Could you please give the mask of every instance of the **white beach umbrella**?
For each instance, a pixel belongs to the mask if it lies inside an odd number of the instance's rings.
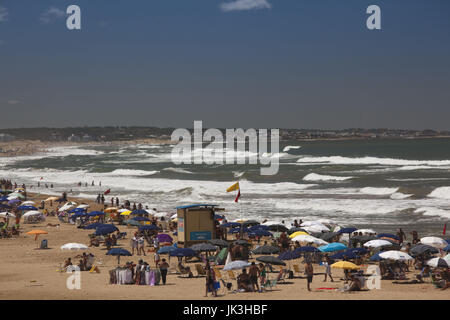
[[[225,271],[229,270],[242,269],[250,266],[251,264],[245,261],[239,260],[235,260],[225,265],[223,269]]]
[[[24,206],[27,205],[33,205],[36,203],[32,201],[25,201],[20,204]]]
[[[446,268],[450,267],[450,262],[445,259],[437,257],[435,258],[433,258],[427,261],[426,264],[432,267],[437,268]]]
[[[329,243],[321,239],[308,235],[299,235],[291,239],[292,242],[301,242],[312,243],[320,245],[326,245]]]
[[[40,215],[44,214],[38,211],[35,211],[31,210],[33,211],[29,211],[24,214],[23,213],[23,217],[26,217],[38,215]]]
[[[370,248],[374,248],[386,246],[392,246],[392,243],[386,240],[380,239],[378,240],[372,240],[365,243],[364,244],[363,246],[366,247]]]
[[[277,225],[281,225],[283,224],[279,221],[271,220],[269,220],[261,224],[266,226]]]
[[[445,260],[450,264],[450,254],[448,254],[444,257],[442,258]]]
[[[301,222],[303,223],[299,226],[303,227],[307,227],[315,225],[322,225],[322,223],[318,221],[314,221],[316,220],[312,221],[307,221]]]
[[[170,219],[174,219],[177,218],[177,213],[173,214],[170,218]]]
[[[59,208],[59,211],[65,211],[69,210],[74,207],[74,205],[67,204],[63,205],[63,206]]]
[[[170,213],[164,212],[156,212],[152,214],[154,216],[159,218],[161,217],[165,217]]]
[[[425,237],[420,239],[421,244],[424,244],[432,246],[440,249],[445,248],[448,244],[446,241],[438,237]]]
[[[375,231],[371,229],[359,229],[357,230],[352,233],[353,235],[356,234],[362,233],[362,235],[376,234],[376,231]]]
[[[61,250],[88,250],[88,247],[86,245],[78,243],[68,243],[61,246]]]
[[[321,224],[315,224],[317,225],[313,225],[304,227],[301,227],[306,231],[310,233],[314,233],[327,232],[331,230],[327,227]]]
[[[146,209],[145,211],[149,214],[154,215],[158,212],[157,211],[152,209]]]
[[[0,215],[0,217],[5,217],[9,216],[7,217],[13,217],[14,219],[15,215],[14,214],[7,212],[1,212]]]
[[[84,209],[88,208],[91,206],[87,204],[82,204],[78,206],[77,207],[77,208]]]
[[[384,259],[399,260],[403,261],[408,260],[413,260],[413,257],[404,252],[395,250],[390,250],[392,251],[386,251],[379,254],[379,258],[380,257]]]

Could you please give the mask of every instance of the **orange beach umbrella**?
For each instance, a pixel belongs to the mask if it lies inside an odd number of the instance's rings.
[[[36,241],[38,236],[41,234],[48,234],[48,232],[42,230],[36,229],[37,230],[32,230],[26,233],[26,234],[31,235],[35,235],[35,241]]]

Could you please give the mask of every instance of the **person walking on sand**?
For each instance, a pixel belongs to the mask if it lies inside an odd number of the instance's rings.
[[[331,280],[331,282],[335,282],[334,281],[332,277],[330,263],[331,265],[331,260],[329,256],[326,256],[326,260],[323,264],[325,267],[326,268],[325,273],[325,277],[323,281],[324,282],[326,282],[327,278],[327,276],[329,276]]]
[[[140,235],[137,241],[138,243],[138,254],[142,253],[141,252],[142,250],[143,255],[146,256],[145,251],[145,240],[143,235]]]
[[[164,286],[166,283],[166,279],[169,266],[169,264],[167,263],[165,258],[163,258],[159,264],[159,269],[160,271],[163,284]]]
[[[207,265],[206,268],[206,274],[205,293],[205,297],[207,297],[208,291],[211,291],[214,297],[217,297],[217,293],[215,289],[214,284],[215,280],[213,271],[209,265]]]
[[[135,232],[133,237],[130,241],[130,242],[132,249],[132,255],[134,255],[134,252],[136,248],[136,252],[137,250],[138,252],[137,247],[138,249],[137,244],[137,232]]]
[[[305,273],[307,277],[307,287],[308,291],[311,291],[310,285],[313,279],[313,275],[314,275],[313,271],[313,267],[310,261],[308,261],[306,262]]]

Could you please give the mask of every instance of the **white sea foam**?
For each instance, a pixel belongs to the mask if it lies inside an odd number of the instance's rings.
[[[116,169],[110,173],[106,173],[106,175],[125,176],[145,176],[152,175],[160,172],[158,171],[147,171],[143,170],[125,169]]]
[[[322,175],[314,173],[310,173],[303,178],[303,180],[308,181],[343,181],[348,180],[354,178],[352,177],[334,176],[326,175]]]
[[[450,199],[450,187],[438,187],[429,194],[428,197],[443,199]]]
[[[286,146],[283,150],[283,152],[288,152],[290,150],[296,150],[301,148],[301,146]]]
[[[169,168],[164,168],[163,171],[169,171],[179,173],[189,174],[193,174],[193,172],[180,168],[168,167]]]
[[[232,172],[235,178],[239,178],[242,177],[245,173],[245,172],[234,171]]]
[[[450,160],[410,160],[389,158],[367,157],[359,157],[355,158],[339,156],[329,156],[319,157],[309,156],[305,156],[297,160],[297,163],[302,164],[316,164],[351,165],[378,165],[401,166],[434,166],[438,167],[443,166],[450,166]]]
[[[442,208],[428,207],[419,207],[421,208],[417,208],[414,212],[416,213],[420,213],[427,216],[439,216],[445,218],[450,218],[450,210],[440,209]]]
[[[365,187],[360,190],[361,193],[372,195],[390,195],[397,192],[398,190],[398,188],[381,188],[369,187]]]
[[[406,199],[412,196],[412,194],[405,194],[397,192],[396,192],[392,194],[391,193],[390,198],[394,200],[399,200]]]

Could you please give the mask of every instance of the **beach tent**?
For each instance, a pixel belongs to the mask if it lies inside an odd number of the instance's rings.
[[[438,237],[425,237],[420,239],[420,243],[423,244],[432,246],[440,249],[445,248],[448,244],[446,241]]]
[[[86,245],[78,243],[68,243],[61,246],[61,250],[86,250],[90,249]]]

